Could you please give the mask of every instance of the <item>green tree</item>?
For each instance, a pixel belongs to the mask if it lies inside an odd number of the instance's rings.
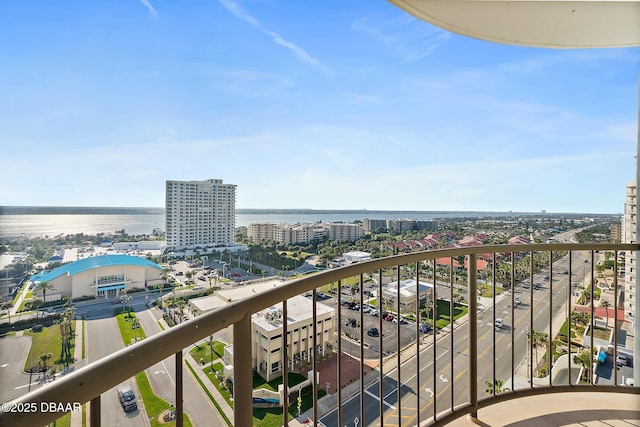
[[[46,353],[39,356],[40,360],[42,363],[42,368],[45,373],[46,373],[47,369],[47,361],[52,357],[52,353]]]
[[[37,290],[42,292],[43,296],[42,300],[45,305],[46,303],[46,292],[49,290],[54,290],[55,288],[53,284],[47,281],[42,281],[44,282],[39,282],[37,286]]]
[[[601,307],[605,308],[606,314],[606,328],[610,327],[609,326],[609,312],[608,308],[612,305],[607,301],[603,301],[600,305]]]
[[[535,353],[536,359],[536,369],[539,363],[538,353],[537,349],[541,347],[546,349],[548,345],[548,334],[539,332],[533,330],[527,334],[527,341],[532,347]]]
[[[485,393],[490,395],[494,395],[494,388],[495,390],[495,394],[501,393],[505,391],[509,391],[510,389],[504,387],[504,381],[501,379],[495,378],[494,377],[493,382],[489,380],[485,381]]]
[[[586,376],[585,381],[590,383],[590,374],[593,357],[591,351],[588,349],[574,355],[573,362],[580,365],[584,368],[583,372]]]
[[[30,305],[30,309],[35,310],[36,312],[36,318],[38,318],[39,314],[38,310],[43,304],[43,300],[39,298],[35,298],[31,300]]]
[[[11,309],[13,306],[12,302],[10,301],[6,301],[0,306],[0,310],[5,311],[7,312],[9,324],[10,324],[11,320],[10,317],[11,313]]]

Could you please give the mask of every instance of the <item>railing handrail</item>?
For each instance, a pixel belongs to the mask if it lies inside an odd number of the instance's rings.
[[[328,270],[289,281],[256,295],[235,301],[127,347],[64,376],[45,386],[32,391],[12,401],[17,404],[31,402],[59,402],[63,404],[86,403],[149,367],[202,339],[224,328],[239,322],[252,314],[297,295],[339,280],[373,271],[446,257],[453,257],[487,253],[517,253],[543,251],[638,251],[640,244],[610,244],[554,243],[544,244],[490,245],[440,249],[409,253],[369,260],[346,266]],[[0,425],[44,425],[56,419],[58,414],[38,411],[34,413],[22,413],[0,412]],[[469,311],[470,319],[476,318],[477,313]]]

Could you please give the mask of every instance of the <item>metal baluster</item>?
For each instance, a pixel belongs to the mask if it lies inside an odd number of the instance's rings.
[[[176,387],[175,403],[176,413],[176,427],[183,427],[184,402],[183,401],[183,371],[182,350],[177,351],[175,354]]]
[[[473,419],[477,419],[478,413],[478,390],[477,380],[478,376],[477,357],[474,356],[478,354],[477,332],[478,330],[477,317],[477,261],[476,254],[469,254],[468,282],[469,288],[469,344],[469,393],[471,408],[470,415]]]

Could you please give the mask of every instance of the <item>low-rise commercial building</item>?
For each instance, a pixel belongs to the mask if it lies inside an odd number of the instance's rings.
[[[40,273],[30,279],[36,287],[41,283],[45,282],[49,283],[50,289],[46,291],[46,302],[53,301],[68,297],[72,298],[101,297],[106,298],[119,296],[123,291],[144,288],[162,282],[162,267],[142,257],[119,254],[111,254],[88,257],[63,265],[49,272]]]
[[[278,377],[282,375],[283,320],[282,303],[264,309],[252,315],[252,352],[253,368],[268,381]],[[287,305],[288,365],[292,368],[304,362],[311,363],[313,356],[313,301],[303,296],[296,296],[289,299]],[[220,291],[216,295],[190,300],[190,305],[200,314],[237,300],[258,294],[286,282],[274,280]],[[336,310],[321,303],[316,303],[316,340],[318,355],[323,356],[331,353],[336,339],[335,327]],[[229,326],[228,334],[229,342],[232,342],[233,332]],[[230,348],[225,351],[232,355],[234,349]]]
[[[382,293],[383,303],[386,301],[386,306],[392,309],[397,309],[398,305],[398,297],[400,301],[400,314],[405,313],[411,313],[416,311],[416,292],[419,291],[419,303],[421,307],[430,300],[432,292],[433,284],[419,282],[418,285],[414,279],[408,279],[398,282],[391,282],[384,288]]]

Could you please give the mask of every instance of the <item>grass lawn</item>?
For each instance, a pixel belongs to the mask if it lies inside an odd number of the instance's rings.
[[[71,423],[71,413],[69,412],[64,415],[56,420],[50,425],[54,425],[57,427],[70,427]]]
[[[259,374],[254,371],[253,374],[253,389],[264,388],[273,391],[278,391],[278,385],[282,384],[282,377],[277,378],[267,383]],[[305,376],[301,374],[293,372],[288,372],[288,383],[289,387],[294,386],[306,380]]]
[[[450,304],[448,300],[437,300],[437,312],[436,329],[442,329],[450,324]],[[465,305],[458,305],[454,307],[454,320],[455,320],[466,314],[468,311],[468,307]]]
[[[152,427],[171,426],[175,426],[175,420],[168,423],[159,423],[158,418],[162,412],[166,410],[170,407],[170,403],[154,394],[145,372],[141,372],[136,375],[136,380],[146,411],[149,420]],[[184,426],[190,427],[191,425],[190,421],[187,415],[183,413],[183,418]]]
[[[228,404],[233,408],[233,402],[231,399],[232,397],[228,390],[223,386],[220,383],[216,376],[216,371],[224,372],[224,366],[218,362],[213,364],[213,369],[208,366],[204,368],[204,372],[220,393]]]
[[[253,413],[253,426],[258,427],[279,427],[283,425],[283,415],[282,408],[254,408]],[[313,402],[313,398],[312,394],[308,394],[302,398],[300,413],[302,413],[312,408]],[[295,399],[293,399],[293,403],[289,405],[288,414],[289,421],[298,415],[297,403]],[[321,388],[318,392],[318,399],[326,395],[326,391]]]
[[[485,298],[492,298],[493,296],[493,287],[489,285],[481,285],[480,289],[481,293],[481,296]],[[496,295],[498,295],[503,292],[504,288],[497,286],[495,291]]]
[[[146,336],[142,328],[140,327],[135,313],[132,312],[128,314],[126,313],[121,313],[116,316],[116,318],[125,346],[133,343],[137,340],[141,340],[147,337]],[[137,323],[138,327],[133,330],[132,325],[136,325]]]
[[[197,362],[202,358],[205,365],[210,364],[211,362],[211,351],[209,347],[208,341],[204,343],[201,343],[193,348],[190,353]],[[224,348],[226,344],[220,341],[214,340],[213,345],[213,360],[224,357]]]
[[[47,362],[47,366],[56,366],[61,369],[64,365],[64,361],[60,359],[62,348],[62,344],[60,328],[56,323],[48,327],[44,327],[40,332],[34,332],[30,330],[25,330],[24,335],[32,337],[32,344],[23,369],[27,372],[31,366],[37,367],[40,360],[40,356],[49,353],[53,356]],[[68,361],[70,364],[74,361]],[[73,342],[71,346],[73,347]]]

